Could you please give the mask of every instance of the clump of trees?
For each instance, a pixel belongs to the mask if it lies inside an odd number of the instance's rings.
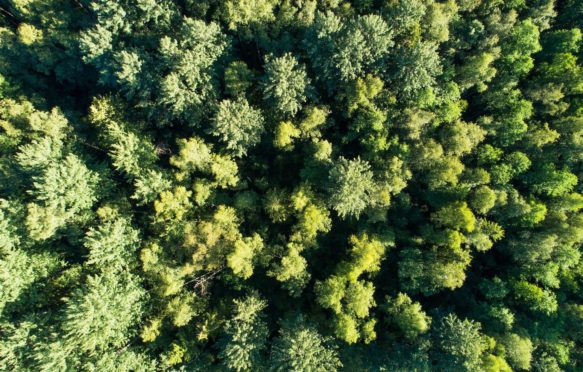
[[[583,172],[583,8],[578,0],[304,0],[64,1],[8,0],[0,8],[0,370],[239,371],[581,371],[583,367]]]

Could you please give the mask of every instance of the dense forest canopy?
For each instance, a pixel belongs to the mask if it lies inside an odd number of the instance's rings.
[[[583,0],[3,0],[0,11],[0,370],[29,371],[501,371],[583,371]]]

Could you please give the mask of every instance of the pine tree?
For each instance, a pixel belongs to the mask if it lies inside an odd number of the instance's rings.
[[[220,350],[219,355],[225,368],[236,371],[248,371],[260,368],[263,364],[263,353],[266,348],[266,344],[268,333],[268,329],[263,317],[262,312],[266,305],[266,301],[254,294],[239,300],[234,300],[234,309],[233,316],[225,323],[224,330],[224,335],[219,342],[219,346]]]

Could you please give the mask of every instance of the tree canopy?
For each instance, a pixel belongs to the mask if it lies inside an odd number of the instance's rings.
[[[577,0],[77,0],[8,0],[0,2],[0,371],[322,371],[488,371],[583,371],[583,98],[583,1]]]

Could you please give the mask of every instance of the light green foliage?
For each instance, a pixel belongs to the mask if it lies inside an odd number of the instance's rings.
[[[471,232],[475,229],[476,219],[472,212],[468,207],[466,203],[456,203],[440,209],[432,215],[432,220],[443,226],[456,229],[463,230],[467,232]]]
[[[28,204],[28,211],[26,225],[33,239],[38,240],[44,240],[53,236],[58,229],[77,214],[90,208],[96,200],[96,191],[98,179],[98,175],[87,168],[83,162],[76,155],[69,154],[65,159],[46,168],[42,174],[33,178],[33,188],[29,193],[35,197],[36,203]]]
[[[255,234],[252,238],[245,238],[245,239],[236,241],[234,245],[234,250],[231,254],[227,256],[227,265],[232,269],[235,274],[240,276],[244,279],[246,279],[252,275],[253,271],[253,261],[254,257],[263,247],[263,241],[259,235]]]
[[[330,276],[324,281],[317,281],[314,289],[316,293],[318,302],[321,306],[334,312],[336,321],[334,331],[337,336],[348,343],[355,343],[360,337],[366,344],[376,339],[376,333],[374,329],[375,319],[369,317],[370,311],[376,304],[374,298],[375,288],[372,282],[357,279],[364,273],[375,273],[380,269],[379,265],[386,248],[377,238],[370,238],[365,234],[359,237],[351,235],[350,242],[352,246],[349,259],[339,264],[336,270],[337,274]],[[357,326],[361,327],[359,331]]]
[[[393,27],[397,30],[404,32],[409,30],[420,22],[425,13],[427,8],[422,1],[416,0],[396,0],[394,1],[386,1],[383,10],[387,18]]]
[[[219,26],[214,23],[207,24],[202,21],[185,18],[178,38],[163,37],[160,41],[159,52],[164,61],[168,64],[167,73],[160,77],[160,97],[157,103],[168,119],[181,118],[194,125],[199,121],[201,116],[207,109],[205,102],[216,97],[214,64],[227,49],[228,43],[226,36],[222,33]]]
[[[330,309],[337,313],[341,313],[341,301],[345,294],[346,280],[339,276],[331,276],[323,282],[316,283],[315,290],[318,297],[318,303],[322,306]]]
[[[383,18],[377,15],[371,14],[355,17],[345,24],[336,16],[331,13],[317,16],[313,25],[304,42],[308,47],[308,54],[314,68],[318,73],[318,80],[326,81],[329,88],[333,88],[338,83],[333,80],[339,79],[344,82],[353,80],[359,77],[363,77],[368,72],[378,71],[393,44],[392,33],[389,26]]]
[[[241,28],[254,27],[258,27],[262,24],[274,20],[273,10],[275,3],[273,0],[229,0],[224,3],[225,13],[224,18],[230,29],[237,30]]]
[[[449,38],[449,25],[452,19],[456,14],[458,10],[458,7],[455,1],[450,1],[452,0],[443,3],[433,2],[427,7],[425,19],[423,21],[423,28],[426,34],[425,37],[429,40],[437,42],[446,42]]]
[[[501,341],[505,349],[505,356],[511,366],[518,370],[530,370],[532,357],[533,347],[532,342],[527,338],[523,338],[516,334],[510,334]]]
[[[384,86],[383,80],[368,74],[365,78],[358,78],[353,85],[349,85],[346,94],[346,98],[348,102],[348,107],[349,113],[360,107],[369,107],[374,105],[373,100],[382,90]]]
[[[171,182],[162,173],[151,170],[137,178],[134,184],[135,190],[131,198],[136,200],[140,204],[145,204],[153,202],[161,192],[166,191],[171,188]]]
[[[483,91],[487,89],[487,83],[489,83],[495,75],[497,71],[491,64],[495,60],[495,56],[491,53],[484,52],[479,54],[471,56],[461,65],[459,67],[457,71],[457,76],[462,89],[466,89],[475,85],[478,90]]]
[[[485,131],[475,124],[471,123],[465,123],[457,120],[456,122],[445,126],[442,132],[443,140],[442,145],[446,153],[449,153],[457,155],[463,155],[471,152],[478,144],[484,140],[485,136]]]
[[[368,235],[364,234],[360,236],[351,236],[349,241],[351,242],[350,256],[349,260],[342,267],[343,274],[347,276],[351,280],[355,280],[364,273],[374,273],[380,271],[380,264],[385,253],[386,246],[380,241],[375,238],[370,238]]]
[[[303,119],[299,122],[299,128],[303,137],[313,138],[321,136],[320,131],[325,123],[330,112],[328,108],[321,106],[310,106],[305,110],[305,114]]]
[[[214,176],[217,186],[221,188],[233,187],[236,186],[239,180],[237,163],[228,156],[218,155],[213,155],[211,159],[211,174]]]
[[[210,129],[210,133],[217,137],[225,144],[226,148],[232,152],[235,157],[240,157],[246,155],[248,149],[256,145],[260,140],[261,135],[264,130],[264,120],[260,111],[250,106],[243,97],[235,101],[229,100],[225,100],[220,103]]]
[[[298,215],[298,223],[294,228],[293,234],[290,239],[293,241],[302,242],[307,244],[312,243],[319,233],[325,233],[329,231],[331,227],[331,222],[328,209],[327,209],[320,205],[308,204]]]
[[[97,175],[87,168],[77,156],[73,155],[69,155],[61,162],[53,165],[47,168],[41,176],[35,177],[33,184],[34,188],[31,193],[44,207],[68,217],[92,206],[95,200],[95,190],[98,178]]]
[[[521,281],[514,284],[513,288],[515,297],[518,302],[533,311],[549,314],[556,312],[557,308],[557,300],[553,292],[546,290],[526,281]]]
[[[44,280],[64,265],[56,255],[47,253],[37,254],[28,254],[22,250],[18,249],[7,249],[3,246],[1,252],[2,258],[0,261],[0,282],[2,285],[2,291],[0,291],[0,311],[4,311],[4,309],[19,298],[35,281]]]
[[[53,139],[50,137],[44,137],[39,140],[34,140],[30,143],[20,147],[19,151],[16,155],[16,160],[20,166],[26,171],[30,171],[41,170],[49,166],[49,161],[55,161],[60,157],[63,145],[62,141]]]
[[[170,159],[170,164],[178,168],[183,172],[206,171],[209,169],[211,161],[211,149],[200,138],[194,137],[189,139],[182,139],[178,140],[179,151],[177,155],[173,155]]]
[[[470,202],[471,207],[478,213],[484,214],[488,212],[495,205],[496,199],[496,195],[494,191],[487,186],[480,186],[474,190],[471,197]]]
[[[126,174],[131,177],[135,177],[140,174],[142,166],[155,161],[156,157],[153,148],[149,143],[138,138],[135,134],[130,132],[124,133],[122,130],[112,126],[110,129],[111,135],[117,140],[111,147],[110,155],[113,160],[113,166],[118,170]]]
[[[445,250],[438,246],[427,251],[423,251],[413,248],[407,248],[400,252],[400,263],[398,271],[400,280],[404,288],[414,293],[420,291],[426,294],[433,294],[444,289],[454,289],[462,286],[466,278],[466,270],[471,260],[469,252],[456,247]],[[459,233],[452,236],[460,238]]]
[[[309,106],[305,111],[304,118],[296,125],[290,121],[281,121],[275,129],[274,138],[274,146],[285,151],[293,150],[295,139],[307,139],[311,138],[313,143],[321,136],[321,130],[326,121],[329,111],[326,107]],[[316,143],[321,144],[322,140]],[[319,158],[317,154],[315,158]]]
[[[339,71],[341,80],[348,81],[355,79],[371,69],[376,70],[377,66],[387,54],[390,48],[393,44],[392,37],[392,33],[384,19],[377,15],[370,14],[363,16],[359,16],[346,26],[341,32],[337,44],[337,49],[334,54],[333,59],[335,66]]]
[[[561,196],[571,191],[578,181],[577,177],[566,169],[559,170],[552,164],[544,164],[533,171],[529,176],[529,180],[535,193],[544,194],[551,196]]]
[[[161,193],[159,199],[155,201],[154,206],[157,221],[164,221],[169,222],[175,220],[181,220],[188,211],[191,206],[190,198],[192,194],[192,192],[181,186],[180,186],[171,191],[165,191]]]
[[[542,49],[539,42],[539,29],[532,21],[527,19],[516,26],[510,36],[503,45],[503,61],[511,69],[513,74],[525,74],[534,67],[534,62],[530,55]]]
[[[145,353],[134,350],[130,348],[120,352],[109,352],[102,355],[93,362],[87,364],[84,368],[99,370],[113,370],[127,372],[134,371],[145,372],[156,369],[157,365],[156,361],[152,359]]]
[[[387,298],[385,308],[390,317],[390,322],[396,325],[406,338],[412,340],[427,332],[431,324],[431,318],[422,310],[421,305],[417,302],[413,302],[410,297],[400,292],[396,298]]]
[[[292,145],[295,137],[296,139],[301,133],[299,129],[295,127],[293,123],[289,121],[280,122],[276,128],[274,136],[274,146],[278,148],[285,149],[289,149],[294,148],[290,145]]]
[[[371,282],[357,281],[351,281],[346,289],[345,296],[345,310],[353,315],[357,318],[364,318],[368,316],[370,308],[376,304],[373,298],[374,292],[374,287]]]
[[[352,344],[357,342],[359,338],[359,333],[357,327],[357,321],[350,316],[346,314],[340,314],[336,319],[334,326],[335,328],[335,335],[342,340],[349,344]]]

